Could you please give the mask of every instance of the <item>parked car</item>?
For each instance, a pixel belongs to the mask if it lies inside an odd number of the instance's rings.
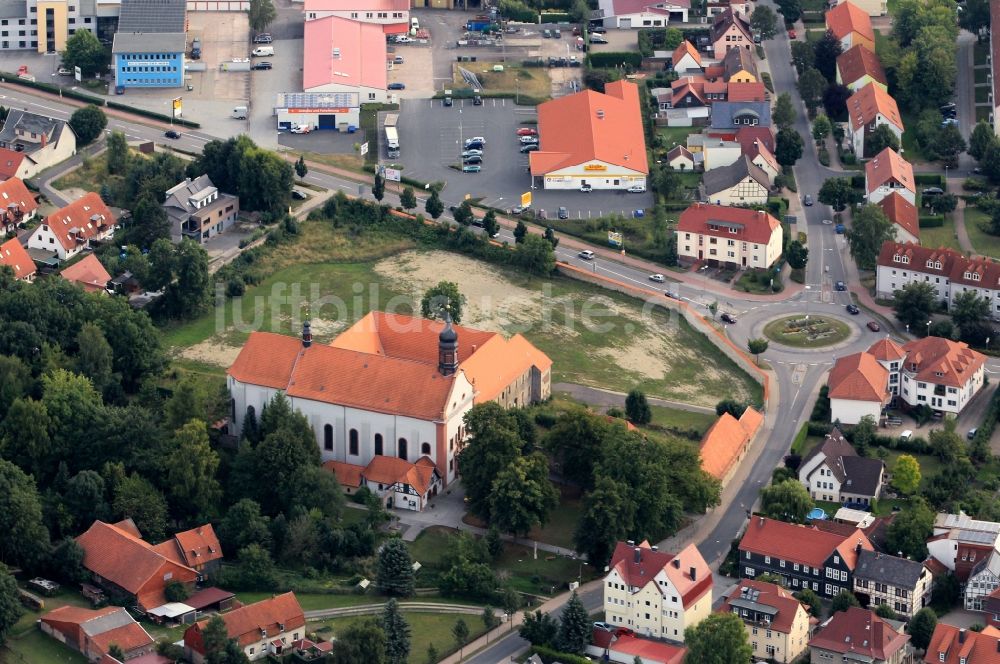
[[[590,250],[584,250],[578,253],[578,257],[584,260],[593,260],[595,257],[595,253]],[[596,627],[596,622],[595,625]]]
[[[388,90],[405,90],[405,84],[401,82],[393,82],[395,83],[390,83],[387,87]]]
[[[853,315],[857,315],[860,313],[860,309],[856,305],[852,304],[846,305],[846,310],[849,314]]]
[[[560,206],[558,209],[558,218],[563,220],[568,219],[568,212],[567,208]]]
[[[656,273],[649,275],[649,280],[654,282],[661,283],[665,282],[665,278],[663,274]]]
[[[535,128],[525,127],[520,128],[516,131],[516,135],[520,137],[527,136],[536,136],[538,132]]]
[[[169,130],[164,133],[165,137],[176,140],[181,138],[181,134],[174,130]]]
[[[523,145],[520,149],[520,153],[528,153],[539,150],[539,146],[536,142],[535,143]]]
[[[253,43],[258,44],[268,44],[272,43],[272,37],[270,33],[258,33],[253,39]]]
[[[268,61],[263,61],[261,62],[257,62],[252,65],[251,69],[256,70],[272,70],[273,66],[272,62]]]
[[[976,428],[971,428],[967,433],[967,440],[973,440],[976,436],[978,429]]]
[[[462,173],[481,173],[481,165],[470,164],[462,166]]]
[[[944,190],[939,187],[930,187],[924,188],[921,192],[923,196],[935,196],[944,194]]]
[[[508,215],[513,215],[515,216],[524,213],[527,208],[523,206],[515,206],[508,211]]]
[[[602,26],[594,26],[589,28],[589,32],[593,33],[602,34],[607,32],[606,28]]]
[[[794,40],[796,39],[796,33],[794,29],[789,29],[788,31],[788,35],[789,39]]]
[[[463,163],[467,165],[470,164],[482,164],[483,162],[482,156],[474,155],[463,159]]]
[[[482,156],[484,151],[477,149],[473,149],[471,150],[466,150],[461,153],[463,158],[474,156]]]
[[[453,101],[452,97],[448,96],[446,96],[443,101],[443,105],[446,107],[450,107],[453,106]]]
[[[529,135],[527,136],[521,136],[519,139],[520,143],[525,144],[531,144],[538,143],[538,137],[533,135]]]
[[[835,232],[838,234],[844,234],[845,232],[845,226],[842,224],[837,224],[835,227]]]
[[[399,65],[404,64],[404,57],[400,55],[398,55],[393,58],[393,64]]]
[[[542,35],[543,33],[543,38],[547,39],[552,37],[552,31],[548,29],[544,29]]]
[[[290,132],[294,134],[304,134],[309,133],[312,129],[310,125],[293,124],[291,127]]]
[[[602,35],[597,33],[592,33],[590,36],[590,44],[607,44],[608,42],[606,38]]]
[[[580,186],[580,191],[583,193],[590,193],[593,189],[592,185],[588,184],[585,183]]]
[[[310,197],[303,192],[300,191],[293,188],[292,193],[292,197],[297,200],[306,200]]]
[[[880,324],[875,321],[870,321],[866,324],[868,329],[874,332],[880,332]]]
[[[61,76],[72,76],[73,72],[69,68],[63,67],[58,67],[57,74]]]
[[[731,324],[735,324],[737,321],[736,317],[731,314],[727,313],[721,313],[720,318],[724,323]]]
[[[464,146],[468,150],[477,150],[482,151],[484,148],[484,144],[480,142],[476,141],[467,141]]]
[[[561,38],[562,34],[560,29],[554,29],[552,33],[553,34],[553,38]]]
[[[803,198],[803,204],[806,206],[812,206],[814,203],[813,198],[810,194],[806,194]]]
[[[627,189],[628,193],[646,193],[646,185],[634,185]]]
[[[483,104],[483,100],[481,96],[479,95],[474,95],[473,100],[473,105],[476,106],[482,106]]]
[[[468,139],[466,139],[466,143],[473,142],[477,142],[482,144],[485,145],[486,141],[485,137],[479,136],[475,136]]]
[[[404,35],[400,35],[395,38],[395,43],[401,44],[412,43],[416,40],[408,36]]]
[[[845,291],[847,290],[846,285],[843,281],[837,281],[835,284],[835,290],[838,291]]]

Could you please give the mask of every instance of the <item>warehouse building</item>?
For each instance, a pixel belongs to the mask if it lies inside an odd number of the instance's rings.
[[[642,114],[638,89],[633,82],[617,81],[607,84],[605,94],[588,90],[545,102],[538,107],[539,150],[530,153],[530,169],[534,186],[546,189],[578,189],[585,184],[595,189],[627,189],[634,186],[645,186],[649,171],[642,122]]]
[[[158,88],[181,87],[184,82],[184,64],[186,45],[186,0],[122,0],[118,31],[115,35],[112,49],[116,88],[120,90],[131,88]]]
[[[358,127],[360,119],[360,105],[358,92],[342,92],[340,93],[279,93],[276,98],[274,113],[277,120],[277,127],[280,131],[289,129],[294,125],[303,125],[318,129],[332,129],[349,132]]]
[[[356,21],[335,16],[329,16],[324,18],[305,22],[304,30],[303,88],[305,92],[354,92],[358,94],[361,103],[386,103],[387,71],[387,52],[385,35],[381,25]]]

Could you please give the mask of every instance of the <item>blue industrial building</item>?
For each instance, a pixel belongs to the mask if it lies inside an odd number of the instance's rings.
[[[118,31],[115,35],[112,50],[116,87],[120,92],[127,88],[180,87],[184,85],[184,66],[186,46],[186,11],[185,0],[122,0]]]

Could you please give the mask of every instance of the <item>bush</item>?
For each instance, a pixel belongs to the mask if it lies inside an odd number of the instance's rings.
[[[942,227],[944,224],[944,215],[928,215],[919,217],[919,228],[933,228]]]
[[[568,13],[558,12],[543,12],[540,13],[540,23],[565,23],[570,22],[572,18]]]
[[[855,154],[847,151],[842,151],[840,154],[840,160],[843,165],[853,165],[857,164],[857,158]]]
[[[989,183],[986,179],[977,177],[969,177],[964,180],[962,186],[965,191],[988,191],[990,187]]]
[[[165,122],[171,122],[171,116],[164,114],[112,101],[107,101],[105,106],[112,108],[126,111],[133,114]],[[191,128],[201,128],[200,123],[180,118],[173,119],[173,124]],[[99,99],[98,105],[103,104]]]
[[[865,189],[865,174],[856,174],[851,177],[851,187],[855,189]]]
[[[591,660],[587,658],[571,654],[561,652],[544,646],[539,645],[532,648],[533,653],[538,655],[545,664],[554,664],[558,662],[564,664],[591,664]]]
[[[587,62],[590,67],[597,68],[609,68],[619,66],[624,64],[633,68],[637,68],[641,65],[642,57],[640,53],[634,52],[602,52],[600,53],[590,53],[587,57]]]
[[[828,150],[824,147],[819,150],[818,155],[818,160],[822,166],[829,166],[831,161],[830,156]]]

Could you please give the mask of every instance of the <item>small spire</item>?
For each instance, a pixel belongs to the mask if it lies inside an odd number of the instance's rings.
[[[308,318],[303,322],[302,335],[302,344],[304,348],[309,348],[312,343],[311,326]]]

